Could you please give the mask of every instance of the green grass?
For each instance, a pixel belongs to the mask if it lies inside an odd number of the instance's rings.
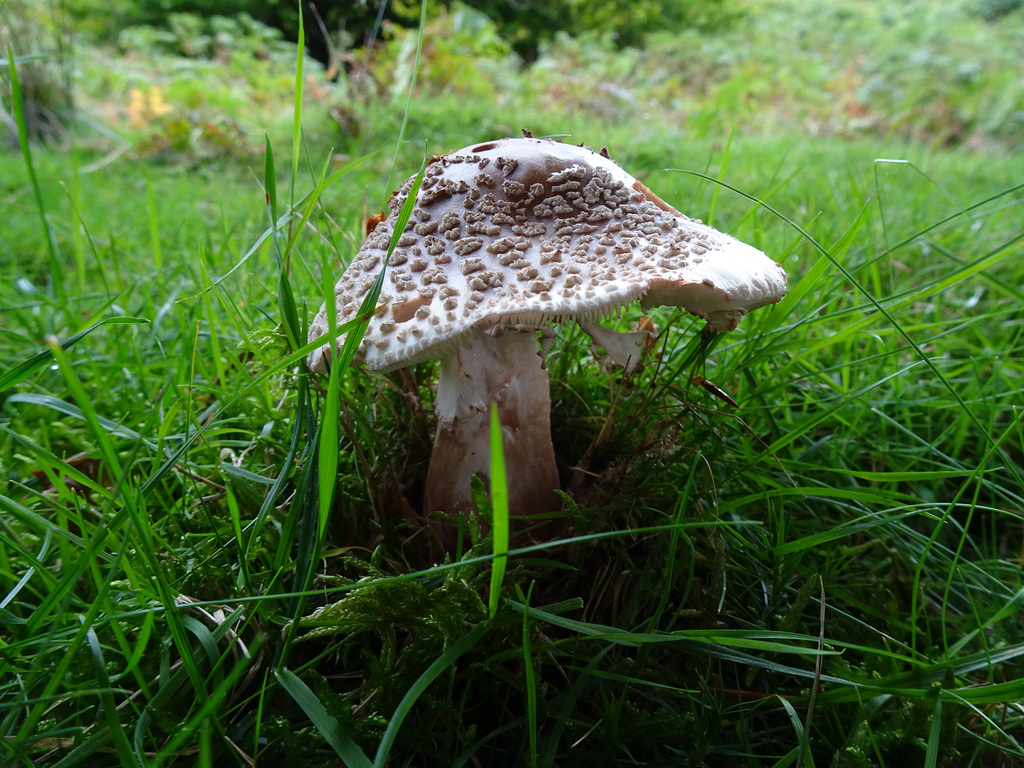
[[[332,378],[311,379],[302,366],[305,326],[361,238],[362,215],[384,198],[398,129],[393,122],[348,146],[350,167],[313,138],[284,158],[295,133],[249,161],[113,162],[89,171],[103,151],[33,150],[34,185],[20,154],[0,155],[0,356],[0,763],[15,765],[459,765],[1012,765],[1024,760],[1019,738],[1023,697],[1024,432],[1020,409],[1024,359],[1024,158],[952,151],[894,140],[859,143],[744,134],[681,143],[672,126],[651,122],[637,129],[537,112],[533,128],[602,146],[665,199],[774,255],[790,273],[790,295],[705,349],[692,318],[657,311],[658,345],[649,363],[632,377],[606,367],[579,332],[561,326],[551,355],[552,423],[571,531],[563,540],[527,548],[513,536],[501,592],[497,592],[501,545],[473,528],[471,548],[440,566],[426,560],[420,502],[433,431],[431,366],[383,377],[337,366]],[[484,138],[459,121],[437,122],[454,100],[412,100],[396,180],[415,172],[424,155]],[[691,382],[697,373],[730,394],[738,408]],[[491,136],[508,114],[478,129]]]

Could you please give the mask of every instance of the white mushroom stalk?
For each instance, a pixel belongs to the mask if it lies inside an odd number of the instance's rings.
[[[632,370],[639,362],[647,333],[619,334],[600,325],[600,319],[639,299],[643,307],[673,304],[707,320],[713,331],[731,330],[749,310],[779,301],[787,288],[783,268],[758,250],[676,211],[608,158],[606,153],[549,140],[522,138],[488,142],[431,160],[426,169],[413,213],[391,258],[380,302],[386,306],[371,319],[357,356],[372,370],[387,371],[429,359],[442,360],[437,396],[438,429],[427,481],[426,511],[471,512],[470,476],[489,474],[488,415],[491,402],[498,402],[509,475],[511,513],[525,517],[558,509],[558,475],[550,437],[548,384],[538,332],[549,339],[551,322],[574,320],[617,362]],[[337,324],[354,318],[384,261],[397,216],[413,183],[411,178],[392,197],[389,216],[371,233],[336,287]],[[307,363],[313,371],[325,371],[332,352],[326,345],[311,354]],[[310,326],[310,339],[323,335],[328,328],[325,305]]]
[[[557,509],[558,499],[553,489],[560,487],[550,430],[550,400],[548,376],[538,346],[536,327],[509,328],[499,324],[486,331],[474,329],[470,345],[441,360],[436,407],[438,425],[426,486],[426,509],[463,513],[471,511],[471,479],[472,475],[489,476],[490,403],[497,402],[506,464],[509,468],[509,505],[514,514],[530,515]]]

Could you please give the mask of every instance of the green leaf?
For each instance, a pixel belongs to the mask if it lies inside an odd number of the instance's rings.
[[[804,755],[804,764],[809,768],[813,768],[813,763],[807,751],[807,746],[809,742],[809,736],[798,713],[792,704],[784,696],[777,696],[779,701],[786,712],[798,740],[799,744],[779,762],[776,766],[788,765],[794,762],[798,762],[801,755]]]
[[[16,393],[7,398],[6,403],[22,403],[36,405],[48,408],[58,413],[83,421],[91,421],[86,413],[76,405],[48,395],[28,393]],[[95,416],[95,423],[105,435],[117,436],[142,443],[151,449],[156,450],[156,444],[130,428],[116,423],[103,417]]]
[[[486,633],[489,627],[488,622],[484,621],[480,623],[458,641],[443,652],[414,683],[400,702],[384,733],[373,764],[375,768],[383,768],[387,763],[388,755],[404,720],[419,697],[442,672],[453,665],[457,659],[474,646]]]
[[[339,462],[339,446],[340,394],[340,381],[342,366],[331,366],[326,396],[320,426],[318,458],[319,481],[318,485],[319,539],[321,542],[326,533],[332,506]]]
[[[938,765],[939,751],[941,742],[942,724],[942,699],[940,695],[936,700],[932,715],[927,745],[927,750],[924,764],[926,768],[934,768]]]
[[[492,563],[489,598],[489,615],[492,619],[496,614],[506,567],[509,542],[509,516],[507,483],[502,440],[502,431],[497,403],[491,402],[490,442],[490,481],[492,512],[492,542],[494,559]]]
[[[337,719],[329,714],[314,692],[292,672],[286,668],[274,672],[276,679],[292,697],[310,719],[315,727],[349,768],[370,768],[373,764],[365,754],[343,729]]]
[[[54,357],[52,350],[48,349],[36,354],[13,367],[0,375],[0,393],[20,383],[53,361]],[[145,318],[126,316],[119,316],[106,319],[58,343],[61,349],[68,350],[83,338],[102,326],[110,324],[144,324],[150,322]]]
[[[288,274],[286,265],[281,263],[278,279],[278,297],[282,323],[291,349],[296,349],[302,346],[301,340],[302,336],[300,322],[295,299]]]
[[[0,608],[0,625],[10,626],[15,625],[23,625],[27,623],[27,619],[19,617],[4,608]]]
[[[47,216],[41,187],[34,166],[28,133],[21,87],[14,56],[9,41],[7,45],[8,63],[11,81],[11,90],[14,115],[24,162],[34,194],[37,209],[48,250],[51,274],[55,295],[63,300],[63,265],[58,256],[56,242]]]
[[[97,693],[122,766],[134,766],[139,764],[135,756],[124,729],[120,721],[117,709],[111,690],[111,683],[108,675],[99,640],[92,626],[88,626],[86,637],[97,681],[102,689]]]
[[[529,764],[532,768],[536,768],[538,755],[537,730],[537,693],[532,654],[532,625],[528,611],[524,611],[522,619],[522,642],[524,665],[524,684],[526,689],[527,707],[527,724],[530,748],[529,757]],[[530,587],[525,597],[516,584],[516,591],[525,606],[529,607],[534,585],[532,581]]]
[[[298,5],[298,34],[296,43],[297,53],[294,86],[293,119],[292,166],[291,182],[292,188],[291,197],[294,201],[294,185],[297,178],[301,144],[302,130],[305,43],[303,3],[299,0]]]
[[[276,174],[272,146],[269,135],[265,135],[265,157],[264,180],[266,199],[270,214],[271,225],[275,224],[278,220],[277,209]]]

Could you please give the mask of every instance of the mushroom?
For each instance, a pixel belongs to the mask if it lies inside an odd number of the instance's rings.
[[[675,304],[704,319],[712,331],[730,331],[749,310],[781,300],[787,278],[781,266],[756,249],[678,212],[608,158],[607,152],[529,137],[490,141],[432,159],[426,168],[413,212],[389,261],[379,310],[370,321],[356,356],[371,370],[385,372],[426,360],[441,360],[436,401],[437,431],[426,483],[425,508],[463,515],[472,511],[470,476],[489,474],[489,412],[492,401],[498,405],[508,475],[510,512],[526,516],[557,510],[559,481],[550,432],[550,396],[543,354],[553,337],[552,322],[574,320],[618,363],[632,370],[651,332],[618,333],[599,324],[636,299],[644,308]],[[383,265],[398,213],[414,183],[409,178],[390,199],[390,215],[371,232],[336,287],[337,325],[352,319]],[[309,369],[325,372],[333,352],[327,344],[309,355]],[[309,327],[311,341],[327,332],[326,304]]]

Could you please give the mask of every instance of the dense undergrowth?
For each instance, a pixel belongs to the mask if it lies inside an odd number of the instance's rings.
[[[613,54],[597,41],[565,41],[521,79],[514,60],[485,87],[445,75],[445,38],[426,36],[420,91],[402,110],[403,40],[397,40],[375,91],[349,100],[348,129],[324,115],[338,94],[312,65],[298,71],[305,90],[304,141],[290,153],[294,67],[175,59],[180,70],[147,89],[132,79],[168,63],[134,56],[80,67],[123,97],[134,87],[145,95],[132,128],[127,102],[91,119],[122,125],[123,148],[80,128],[66,146],[0,154],[0,355],[0,750],[10,765],[486,765],[1013,765],[1022,762],[1024,430],[1019,412],[1024,362],[1024,159],[1007,151],[1014,137],[972,118],[950,134],[910,119],[925,101],[906,97],[902,111],[878,104],[874,128],[818,130],[832,106],[767,73],[785,58],[779,43],[755,65],[774,84],[763,100],[711,93],[724,82],[758,83],[750,73],[698,77],[718,111],[702,123],[685,98],[636,87],[630,107],[610,96],[614,72],[560,95],[550,84],[600,64],[636,74],[645,52]],[[327,419],[330,384],[303,372],[304,327],[360,242],[363,222],[424,155],[526,128],[600,146],[679,209],[737,235],[780,260],[790,274],[790,296],[706,346],[693,319],[664,309],[652,315],[659,339],[645,367],[627,377],[569,327],[560,327],[550,356],[552,423],[566,502],[555,540],[510,559],[497,612],[489,612],[490,540],[439,566],[426,559],[420,497],[433,434],[433,369],[428,365],[383,377],[351,369],[336,383],[341,419]],[[229,118],[240,133],[219,148],[210,130]],[[810,12],[793,18],[817,35],[827,28]],[[796,122],[756,118],[772,102]],[[698,374],[728,394],[736,407],[695,383]],[[977,97],[950,85],[949,104]],[[692,43],[727,50],[729,37]],[[506,60],[467,55],[477,68]],[[787,66],[803,68],[799,46]],[[98,88],[79,101],[100,104]]]

